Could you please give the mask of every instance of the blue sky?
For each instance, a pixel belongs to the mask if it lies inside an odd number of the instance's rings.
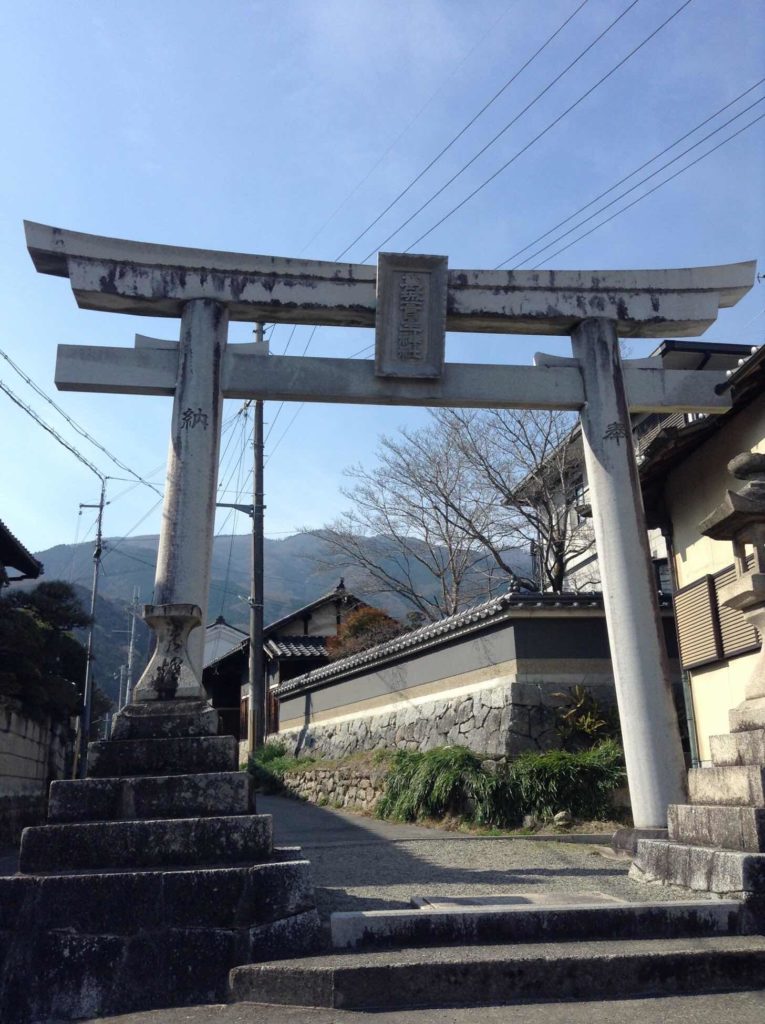
[[[0,48],[4,159],[0,167],[0,236],[3,296],[0,347],[74,418],[134,470],[162,484],[170,413],[170,399],[57,393],[52,383],[57,343],[131,345],[135,332],[176,339],[178,322],[79,311],[66,281],[36,274],[24,247],[23,218],[82,231],[161,243],[334,260],[577,8],[581,0],[220,0],[136,0],[126,5],[33,0],[7,7]],[[480,193],[415,246],[415,251],[448,254],[450,267],[492,268],[603,191],[765,76],[765,6],[758,0],[693,0],[663,30]],[[416,185],[344,257],[360,263],[380,248],[402,252],[577,99],[677,8],[683,0],[639,0],[613,29],[466,171],[405,228],[387,237],[511,120],[629,5],[631,0],[589,0],[558,36]],[[760,122],[632,208],[543,265],[564,268],[673,267],[762,259],[765,234],[765,121]],[[331,406],[280,407],[266,404],[266,531],[272,537],[324,523],[341,510],[342,469],[353,462],[371,463],[378,434],[425,421],[424,411]],[[97,478],[0,392],[3,454],[0,517],[33,551],[87,537],[94,521],[91,509],[78,519],[78,503],[98,500]],[[448,337],[447,358],[461,361],[529,363],[535,350],[567,351],[561,339],[457,335]],[[116,480],[110,482],[105,535],[157,532],[159,519],[155,493]],[[705,338],[759,344],[765,340],[765,286],[759,285],[734,309],[725,311]],[[82,439],[0,359],[0,379],[107,474],[126,475]],[[307,350],[314,355],[351,355],[372,342],[372,332],[321,328]],[[246,482],[250,456],[237,427],[222,472],[229,502]],[[765,111],[763,103],[609,210],[613,212]],[[658,162],[663,163],[765,94],[762,85]],[[220,515],[218,530],[247,532],[250,521]],[[292,329],[280,326],[271,335],[272,352],[284,352]],[[300,355],[309,339],[310,328],[298,328],[288,351]],[[249,340],[249,326],[234,324],[230,341]],[[651,342],[633,342],[634,356],[649,351]],[[224,415],[232,419],[240,404],[231,402]]]

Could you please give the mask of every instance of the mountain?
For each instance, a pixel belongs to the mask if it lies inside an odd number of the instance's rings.
[[[402,620],[413,607],[396,593],[376,593],[360,569],[347,565],[341,556],[331,554],[320,534],[296,534],[280,540],[264,540],[264,612],[266,625],[334,589],[342,576],[349,591]],[[127,661],[129,606],[135,590],[140,604],[151,603],[159,537],[155,534],[137,537],[105,539],[96,610],[94,678],[101,689],[116,701],[119,684],[119,666]],[[208,622],[221,615],[233,626],[248,629],[251,558],[251,538],[249,534],[214,538]],[[44,579],[64,579],[75,586],[86,609],[90,606],[93,545],[89,543],[59,545],[34,554],[44,564]],[[392,569],[397,550],[391,540],[380,536],[365,538],[365,542],[382,564]],[[414,561],[411,568],[413,583],[418,593],[425,595],[437,592],[437,581],[424,566]],[[476,567],[471,584],[476,601],[486,597],[486,581],[489,562]],[[144,666],[148,652],[149,630],[139,621],[137,636],[137,672]],[[530,572],[530,559],[526,552],[514,550],[508,558],[521,574]]]
[[[331,554],[320,534],[297,534],[280,540],[266,539],[264,543],[265,622],[269,623],[312,601],[335,587],[342,575],[348,589],[398,618],[405,618],[412,606],[397,594],[376,594],[361,570],[346,564],[341,556]],[[140,603],[151,603],[158,543],[156,534],[140,537],[105,539],[99,587],[100,597],[116,602],[118,607],[127,607],[136,588]],[[247,628],[251,562],[251,539],[249,534],[214,538],[208,620],[222,614],[231,625]],[[44,564],[45,579],[63,579],[89,590],[92,573],[92,542],[73,545],[60,545],[34,554]],[[392,569],[396,555],[395,544],[385,537],[369,537],[364,540],[380,562]],[[418,594],[436,593],[437,582],[425,566],[415,562],[412,566],[413,582]],[[471,582],[478,601],[484,595],[487,563],[476,568]],[[513,551],[509,560],[523,573],[529,573],[530,561],[526,552]]]

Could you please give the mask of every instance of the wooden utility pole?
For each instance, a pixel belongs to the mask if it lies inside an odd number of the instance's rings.
[[[86,668],[83,692],[83,709],[80,716],[76,764],[76,777],[85,778],[87,767],[87,753],[92,715],[92,695],[93,687],[92,670],[94,638],[94,625],[98,584],[102,551],[102,525],[106,488],[106,481],[102,477],[100,498],[98,504],[80,504],[80,508],[98,508],[96,539],[93,557],[93,571],[91,603],[86,655]]]
[[[264,456],[263,421],[263,400],[257,400],[254,404],[253,447],[253,517],[252,540],[252,571],[250,605],[250,634],[248,676],[249,680],[248,731],[248,749],[250,753],[265,742],[267,727],[267,692],[265,679],[263,653],[264,569],[264,489],[263,478]],[[263,323],[258,323],[255,329],[256,342],[260,345],[265,345],[263,337]]]

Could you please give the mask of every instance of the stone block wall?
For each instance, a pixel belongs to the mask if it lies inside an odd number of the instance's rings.
[[[335,768],[327,768],[307,769],[297,773],[287,773],[284,778],[284,787],[295,796],[319,805],[359,811],[373,812],[384,790],[385,768],[354,766],[347,765]]]
[[[278,738],[287,742],[293,753],[334,758],[376,749],[428,750],[440,746],[460,745],[490,756],[515,756],[527,750],[538,751],[560,746],[556,727],[556,710],[561,704],[551,695],[567,688],[559,682],[552,684],[512,681],[505,681],[497,685],[435,698],[404,702],[380,712],[315,723],[301,729],[284,730]],[[615,698],[613,685],[605,684],[587,687],[605,705],[613,704]]]
[[[71,736],[68,723],[60,722],[46,714],[34,715],[19,701],[0,696],[0,844],[14,844],[25,826],[43,823],[46,814],[48,785],[51,780],[65,776],[71,754]]]

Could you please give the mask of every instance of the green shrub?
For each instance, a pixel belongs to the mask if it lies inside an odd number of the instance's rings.
[[[467,817],[481,824],[491,823],[493,819],[493,805],[492,792],[496,783],[494,777],[483,769],[477,755],[463,747],[440,747],[424,753],[400,751],[393,756],[386,778],[385,791],[377,806],[377,816],[409,821],[425,818],[441,818],[447,815]]]
[[[528,813],[543,820],[566,808],[577,819],[606,819],[611,815],[610,794],[625,781],[622,750],[614,740],[607,740],[588,750],[576,752],[557,750],[542,753],[526,753],[493,773],[482,767],[480,757],[464,747],[437,748],[425,753],[399,751],[393,756],[386,779],[385,792],[378,803],[376,812],[379,817],[410,821],[426,818],[460,817],[478,825],[516,827]]]
[[[622,749],[614,740],[608,739],[587,750],[575,752],[553,750],[543,753],[525,753],[510,763],[506,768],[503,799],[505,813],[509,815],[514,809],[516,821],[529,813],[543,819],[552,817],[558,811],[566,809],[576,818],[589,819],[607,818],[610,813],[610,795],[625,779]]]

